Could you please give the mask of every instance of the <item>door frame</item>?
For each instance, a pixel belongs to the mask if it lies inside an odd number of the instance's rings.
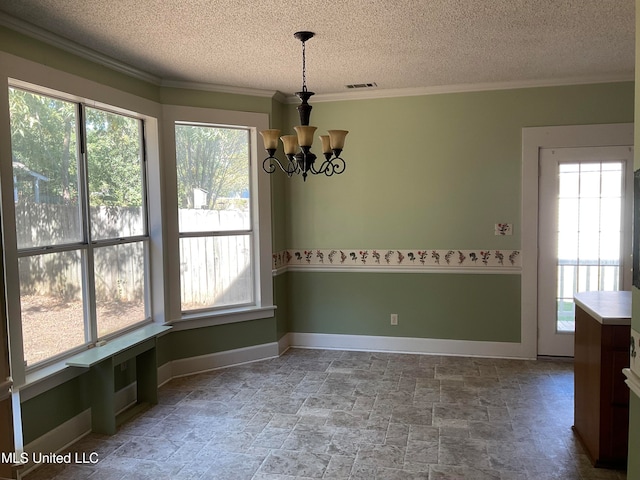
[[[634,123],[620,123],[618,124],[607,124],[543,127],[530,127],[522,129],[522,178],[521,242],[522,262],[521,287],[521,335],[522,357],[537,358],[537,352],[538,253],[538,213],[539,191],[539,152],[541,148],[620,146],[634,146]]]
[[[619,244],[620,250],[619,279],[619,290],[630,290],[632,285],[631,232],[633,193],[633,146],[599,146],[598,147],[546,148],[539,150],[539,174],[538,245],[538,336],[537,341],[538,355],[544,355],[574,357],[574,332],[557,332],[558,259],[558,211],[559,166],[565,164],[602,164],[614,162],[622,162],[622,191],[620,217],[621,222]]]

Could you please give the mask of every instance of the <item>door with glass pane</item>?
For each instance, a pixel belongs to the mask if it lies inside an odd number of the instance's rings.
[[[631,223],[633,147],[616,147],[562,148],[540,149],[538,292],[538,355],[573,356],[574,342],[574,293],[600,290],[609,291],[631,289]]]

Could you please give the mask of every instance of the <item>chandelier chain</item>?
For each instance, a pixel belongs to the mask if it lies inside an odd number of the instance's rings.
[[[300,43],[302,43],[302,80],[303,82],[302,87],[302,91],[305,92],[307,91],[306,80],[306,42],[304,41]]]

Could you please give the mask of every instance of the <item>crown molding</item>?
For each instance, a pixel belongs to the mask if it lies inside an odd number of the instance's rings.
[[[138,79],[157,85],[161,85],[161,78],[136,68],[72,41],[66,39],[51,32],[1,12],[0,13],[0,25],[50,45],[56,47],[85,59]]]
[[[276,98],[280,92],[269,90],[241,87],[204,83],[183,81],[161,80],[159,84],[163,87],[195,90],[244,95],[263,97]],[[286,98],[280,93],[281,98]]]
[[[46,30],[1,12],[0,13],[0,25],[78,56],[132,77],[163,87],[206,91],[273,98],[284,103],[286,96],[279,92],[271,90],[258,89],[194,82],[166,80],[91,49]]]
[[[376,89],[323,94],[316,94],[313,99],[314,103],[353,100],[363,100],[402,97],[474,92],[531,88],[564,86],[606,83],[633,82],[635,79],[634,74],[621,74],[617,75],[607,75],[584,77],[570,77],[558,79],[550,79],[528,80],[501,82],[473,83],[466,84],[390,89]],[[284,103],[291,104],[299,103],[299,99],[293,95],[287,95]]]
[[[277,91],[203,83],[167,80],[144,71],[29,23],[4,13],[0,12],[0,25],[93,62],[127,75],[158,86],[263,97],[269,97],[284,104],[295,104],[300,101],[296,96]],[[442,94],[543,87],[635,81],[634,74],[630,74],[608,75],[585,77],[570,77],[559,79],[549,79],[461,84],[408,88],[386,89],[378,88],[367,90],[322,94],[315,94],[314,103],[350,100],[361,100]]]

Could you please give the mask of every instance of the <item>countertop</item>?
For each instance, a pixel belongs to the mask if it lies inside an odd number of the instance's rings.
[[[631,325],[632,308],[631,305],[631,291],[594,291],[592,292],[579,292],[574,295],[575,304],[579,306],[600,323],[604,325]]]

